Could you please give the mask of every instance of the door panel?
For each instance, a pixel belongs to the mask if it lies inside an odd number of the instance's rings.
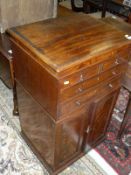
[[[90,120],[89,124],[87,128],[86,142],[85,147],[84,149],[86,150],[95,145],[102,139],[104,138],[107,128],[109,124],[112,112],[116,99],[118,92],[119,91],[115,91],[110,94],[100,98],[98,98],[91,104],[89,114],[89,120]]]
[[[66,162],[67,161],[71,160],[74,157],[80,154],[81,150],[81,146],[83,142],[83,138],[85,125],[85,113],[78,111],[74,114],[70,114],[71,116],[71,118],[70,119],[70,115],[68,119],[67,119],[61,122],[57,128],[57,133],[56,152],[56,165],[57,167]],[[72,116],[73,115],[73,118]]]

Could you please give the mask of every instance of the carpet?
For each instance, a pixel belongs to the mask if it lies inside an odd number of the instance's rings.
[[[127,90],[123,89],[121,89],[121,91],[115,107],[112,120],[110,125],[108,129],[108,134],[107,132],[106,140],[96,148],[96,151],[110,164],[119,175],[127,175],[131,174],[131,116],[130,116],[126,127],[121,139],[119,140],[116,139],[116,136],[118,132],[120,125],[121,122],[124,115],[128,100],[129,96],[129,92]]]
[[[21,136],[20,133],[19,119],[18,118],[13,116],[12,113],[13,106],[12,97],[12,91],[6,88],[2,82],[0,80],[0,175],[48,175],[48,173],[27,145],[26,143]],[[87,154],[79,160],[63,171],[60,175],[107,175],[97,163]]]

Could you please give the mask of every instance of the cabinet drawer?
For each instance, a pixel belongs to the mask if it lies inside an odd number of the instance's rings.
[[[101,83],[100,86],[96,86],[92,88],[88,89],[90,90],[86,90],[80,95],[75,97],[70,100],[60,103],[59,114],[59,115],[64,116],[62,115],[67,115],[68,113],[73,112],[73,111],[78,109],[87,104],[88,100],[89,100],[94,97],[100,94],[105,95],[113,91],[114,90],[119,88],[121,84],[121,76],[117,78],[115,78],[112,80],[105,82]]]
[[[120,57],[115,56],[117,57],[115,59],[111,59],[107,61],[105,61],[102,65],[102,70],[101,71],[103,72],[108,70],[112,68],[121,64],[126,64],[127,62],[127,61]]]
[[[94,77],[90,79],[80,83],[74,86],[70,87],[66,89],[63,89],[61,92],[60,97],[60,101],[65,101],[71,99],[69,98],[74,98],[74,97],[82,94],[83,93],[89,88],[95,85],[99,82],[99,79],[97,75],[96,77]]]
[[[68,114],[76,110],[81,108],[83,105],[87,104],[87,101],[97,94],[97,88],[95,87],[93,88],[89,89],[91,90],[86,91],[80,95],[76,97],[75,97],[72,99],[62,103],[60,103],[59,117],[60,115],[63,116],[65,115],[66,118],[67,114]]]
[[[125,72],[126,66],[127,65],[123,65],[121,64],[105,72],[100,74],[100,75],[94,77],[83,82],[69,88],[65,89],[62,90],[60,95],[60,99],[61,103],[63,101],[69,100],[69,98],[72,98],[76,96],[76,95],[80,95],[90,88],[94,86],[99,84],[100,83],[105,83],[111,79],[112,79],[120,75],[124,72]]]
[[[122,64],[118,65],[115,67],[107,71],[103,72],[99,75],[99,76],[100,81],[99,79],[100,83],[102,81],[106,81],[106,80],[114,78],[118,76],[118,75],[122,75],[126,70],[127,65],[125,64]]]
[[[73,74],[72,74],[64,78],[59,81],[60,83],[60,87],[63,88],[67,88],[72,86],[76,84],[84,81],[92,77],[93,77],[99,73],[99,65],[97,65],[81,70],[80,72]]]
[[[100,86],[99,86],[98,90],[99,94],[106,95],[119,88],[120,88],[121,84],[121,76],[112,80],[107,83]]]

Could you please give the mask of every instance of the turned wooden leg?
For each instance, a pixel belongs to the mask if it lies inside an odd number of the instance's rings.
[[[16,88],[16,84],[14,76],[13,62],[13,60],[11,60],[10,63],[10,70],[12,83],[13,89],[13,102],[14,104],[13,115],[17,115],[15,116],[19,115],[18,107],[17,98]]]
[[[14,83],[13,90],[13,100],[14,104],[13,115],[19,115],[18,106],[17,98],[16,87],[16,83]]]

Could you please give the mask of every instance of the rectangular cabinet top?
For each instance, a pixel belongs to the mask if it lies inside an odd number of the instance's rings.
[[[39,60],[49,67],[54,71],[58,73],[73,66],[88,60],[92,59],[92,57],[100,55],[113,50],[122,46],[127,45],[131,42],[125,37],[125,33],[99,20],[97,20],[87,15],[79,14],[74,14],[67,16],[59,17],[55,19],[51,19],[44,21],[34,23],[13,28],[7,30],[7,32],[13,40],[17,43],[21,45],[31,53],[37,57],[37,60]]]

